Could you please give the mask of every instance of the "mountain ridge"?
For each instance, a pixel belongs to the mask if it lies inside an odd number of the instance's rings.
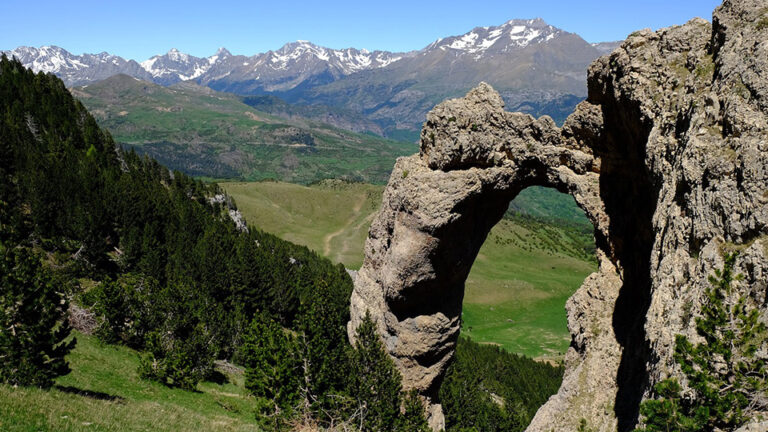
[[[171,85],[177,82],[199,79],[204,82],[221,78],[222,74],[216,74],[218,68],[226,67],[243,74],[257,74],[258,70],[247,70],[246,65],[255,67],[267,64],[274,70],[286,70],[289,64],[305,55],[327,63],[340,75],[345,75],[370,68],[383,67],[401,58],[406,54],[379,50],[371,51],[356,48],[334,49],[320,46],[304,40],[299,40],[292,42],[288,42],[278,49],[255,54],[251,56],[233,54],[222,46],[213,55],[206,57],[197,57],[172,48],[167,53],[155,55],[141,62],[105,52],[74,54],[63,48],[55,45],[46,45],[38,47],[20,46],[14,49],[0,51],[10,58],[16,57],[25,66],[37,72],[53,73],[60,77],[68,87],[81,85],[101,80],[119,73],[154,82],[161,85]],[[106,70],[99,70],[99,65],[111,64],[117,67]],[[84,72],[93,68],[97,69],[92,75]]]
[[[573,34],[548,24],[540,18],[526,20],[513,19],[497,26],[476,27],[464,34],[439,38],[423,48],[406,52],[360,49],[352,47],[336,49],[321,46],[305,40],[290,41],[277,49],[251,55],[233,54],[223,47],[209,57],[197,57],[172,48],[164,54],[157,54],[141,62],[105,52],[74,54],[59,46],[47,45],[39,47],[20,46],[3,52],[10,57],[16,56],[25,66],[37,71],[51,72],[60,76],[68,86],[81,85],[106,78],[111,74],[122,73],[164,85],[171,85],[178,81],[197,80],[204,84],[222,79],[235,73],[245,78],[261,80],[258,67],[266,65],[273,70],[287,70],[293,61],[302,60],[306,63],[311,57],[324,63],[333,76],[344,76],[362,71],[386,67],[402,59],[411,57],[436,49],[475,54],[489,52],[493,54],[516,47],[521,48],[531,44],[547,42],[562,34]],[[614,41],[591,44],[598,51],[607,44],[614,46]],[[111,63],[116,68],[97,68]],[[222,67],[230,69],[230,74],[221,73]],[[83,71],[93,68],[97,70],[89,74]]]
[[[189,80],[215,90],[246,96],[275,96],[292,105],[307,107],[315,115],[351,130],[372,132],[382,136],[414,141],[429,109],[445,99],[460,96],[480,82],[487,82],[500,92],[509,109],[522,111],[535,116],[549,115],[559,124],[587,94],[585,80],[588,64],[615,47],[615,43],[590,44],[578,35],[550,25],[541,19],[514,19],[497,26],[476,27],[465,34],[437,39],[420,50],[399,53],[352,48],[332,49],[301,40],[285,44],[281,48],[250,56],[234,54],[222,47],[210,57],[196,57],[174,49],[139,63],[106,54],[76,56],[59,47],[21,47],[6,53],[17,57],[28,67],[57,74],[71,87],[84,85],[121,73],[166,86]]]

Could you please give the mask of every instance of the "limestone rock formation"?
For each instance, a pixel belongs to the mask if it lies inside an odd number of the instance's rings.
[[[444,426],[442,413],[436,394],[458,338],[464,283],[475,258],[491,227],[499,221],[511,200],[523,189],[532,185],[549,186],[572,195],[594,225],[599,266],[566,304],[571,340],[562,387],[539,411],[527,431],[576,431],[582,418],[595,431],[630,431],[638,424],[638,405],[660,379],[681,374],[672,357],[676,333],[696,340],[695,323],[710,275],[723,266],[724,252],[739,250],[735,269],[745,277],[736,287],[768,320],[768,4],[763,0],[726,1],[715,11],[712,24],[699,18],[679,27],[633,33],[615,52],[596,61],[588,71],[589,96],[559,129],[551,119],[506,112],[500,96],[484,83],[462,98],[441,103],[429,114],[421,134],[421,153],[397,161],[366,244],[364,265],[357,275],[351,301],[350,338],[367,310],[373,314],[388,351],[403,375],[405,389],[416,388],[429,402],[430,425],[437,430]],[[768,341],[758,355],[768,356]]]

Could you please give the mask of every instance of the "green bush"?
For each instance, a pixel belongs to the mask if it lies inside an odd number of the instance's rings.
[[[186,390],[195,390],[198,383],[211,375],[214,370],[214,358],[211,354],[210,348],[207,344],[209,340],[209,334],[202,324],[198,324],[190,334],[180,337],[158,331],[151,333],[147,340],[147,352],[141,359],[139,371],[141,377],[159,382],[170,387],[176,387]]]

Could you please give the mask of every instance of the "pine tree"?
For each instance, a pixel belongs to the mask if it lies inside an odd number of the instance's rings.
[[[356,400],[360,418],[360,425],[363,432],[371,432],[393,430],[400,411],[401,378],[393,362],[386,352],[376,330],[376,325],[367,312],[362,322],[356,331],[355,347],[352,357],[350,377],[352,381],[350,387],[351,394]]]
[[[424,415],[425,407],[416,390],[412,390],[404,395],[402,405],[403,405],[402,414],[396,422],[397,430],[404,432],[427,432],[431,431]]]
[[[260,400],[260,407],[263,415],[274,416],[287,416],[298,403],[299,399],[299,388],[301,384],[300,362],[298,358],[295,338],[286,332],[275,322],[261,314],[257,314],[244,336],[241,355],[246,369],[245,378],[245,387]]]
[[[305,363],[305,384],[309,393],[310,402],[318,401],[322,403],[325,396],[342,391],[345,383],[347,354],[346,349],[348,345],[345,327],[347,316],[346,312],[348,305],[336,298],[336,293],[325,281],[321,280],[315,284],[314,289],[300,311],[299,328],[302,334],[299,339],[303,359]]]
[[[212,350],[210,344],[210,333],[203,323],[197,323],[188,333],[182,336],[160,330],[152,332],[147,336],[146,346],[147,352],[141,359],[139,371],[141,377],[157,381],[170,387],[176,387],[186,390],[194,391],[200,381],[210,376],[214,368]]]
[[[194,390],[198,382],[210,376],[214,370],[214,361],[219,348],[217,344],[220,328],[208,321],[212,317],[219,316],[216,305],[208,303],[208,299],[201,297],[194,286],[181,283],[171,283],[152,298],[154,310],[164,319],[146,336],[146,353],[142,360],[139,370],[142,377],[155,380],[169,386],[178,387],[188,390]]]
[[[66,318],[68,306],[67,300],[63,293],[58,291],[50,272],[41,265],[40,259],[26,248],[0,244],[0,381],[13,385],[34,386],[45,388],[52,386],[56,377],[68,374],[70,370],[64,357],[75,347],[76,339],[68,340],[71,329]]]
[[[764,323],[760,322],[758,308],[750,307],[746,296],[737,296],[733,286],[743,277],[732,273],[737,256],[735,252],[724,257],[724,267],[709,278],[710,286],[705,293],[707,298],[702,307],[702,316],[696,319],[696,331],[705,341],[694,345],[684,335],[677,335],[674,356],[694,393],[692,398],[683,397],[680,384],[673,377],[658,383],[655,388],[658,398],[644,402],[640,408],[646,426],[639,431],[648,432],[674,431],[689,432],[735,429],[747,420],[749,411],[761,411],[768,408],[768,368],[764,360],[755,354],[760,350],[768,348],[768,331]]]
[[[103,318],[102,323],[96,331],[97,336],[106,343],[117,343],[122,341],[128,319],[132,314],[130,310],[125,291],[119,282],[115,281],[107,280],[98,285],[95,289],[97,297],[96,310]]]

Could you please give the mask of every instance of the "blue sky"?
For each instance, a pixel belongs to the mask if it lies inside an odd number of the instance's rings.
[[[155,54],[167,52],[172,47],[197,56],[209,56],[221,45],[236,54],[251,55],[280,47],[287,42],[301,39],[332,48],[351,47],[397,51],[420,49],[440,37],[462,34],[477,26],[498,25],[510,19],[541,17],[550,24],[580,35],[590,42],[617,40],[640,28],[658,28],[683,23],[696,15],[711,20],[711,13],[721,0],[637,0],[629,2],[620,0],[525,0],[460,1],[446,0],[321,1],[313,2],[282,0],[267,2],[255,0],[196,0],[178,1],[114,0],[58,1],[1,0],[0,5],[0,49],[11,49],[21,45],[58,45],[76,54],[105,51],[141,61]]]

